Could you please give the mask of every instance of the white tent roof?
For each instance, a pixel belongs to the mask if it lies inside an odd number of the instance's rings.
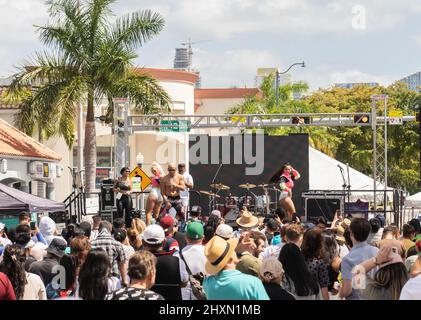
[[[415,194],[408,197],[406,197],[404,204],[406,207],[421,208],[421,192],[419,192]]]
[[[348,180],[346,165],[309,146],[309,186],[310,190],[343,190],[343,179],[338,165],[344,169],[345,179]],[[349,168],[351,190],[373,190],[374,186],[374,180],[370,177],[350,167]],[[352,193],[351,200],[355,201],[357,199],[369,201],[373,200],[373,191],[368,191],[366,192],[358,192]],[[384,186],[379,181],[377,184],[377,190],[383,190]],[[378,198],[383,199],[382,195]]]

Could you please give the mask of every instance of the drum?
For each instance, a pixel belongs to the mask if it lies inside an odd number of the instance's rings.
[[[219,210],[221,213],[221,217],[222,217],[226,214],[229,209],[228,210],[224,204],[216,204],[216,210]]]
[[[249,209],[249,208],[254,207],[255,203],[254,202],[254,198],[251,196],[242,196],[244,197],[240,197],[239,201],[240,207],[244,208],[245,207]]]
[[[225,207],[230,209],[234,209],[238,207],[238,197],[233,196],[229,196],[225,198]]]

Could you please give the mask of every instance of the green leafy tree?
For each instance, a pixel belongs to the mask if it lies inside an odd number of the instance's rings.
[[[137,57],[136,49],[158,34],[164,28],[164,20],[159,14],[148,10],[135,12],[113,19],[111,7],[115,0],[51,0],[47,2],[50,19],[47,25],[37,27],[41,42],[50,47],[50,51],[37,53],[31,67],[26,63],[16,75],[8,93],[8,97],[24,103],[16,119],[17,126],[30,135],[37,125],[40,135],[46,138],[56,134],[63,136],[70,148],[74,142],[75,120],[78,103],[85,102],[87,107],[84,154],[85,182],[87,192],[94,191],[96,170],[96,138],[94,109],[95,103],[100,103],[105,97],[109,104],[108,117],[112,112],[112,97],[128,97],[138,110],[142,113],[156,112],[158,110],[167,111],[171,99],[154,79],[140,72],[135,71],[133,62]]]

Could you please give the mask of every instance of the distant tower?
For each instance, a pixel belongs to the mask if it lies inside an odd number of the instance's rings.
[[[201,82],[200,71],[196,70],[192,68],[192,60],[193,52],[192,45],[197,43],[206,42],[209,40],[196,41],[192,42],[190,38],[189,38],[188,42],[182,43],[181,44],[181,45],[186,47],[180,48],[176,48],[175,51],[174,65],[174,69],[179,70],[192,72],[198,75],[199,77],[195,85],[196,89],[201,87]]]
[[[174,69],[179,70],[183,70],[185,71],[190,70],[192,63],[192,56],[189,52],[189,48],[176,48],[175,50]]]

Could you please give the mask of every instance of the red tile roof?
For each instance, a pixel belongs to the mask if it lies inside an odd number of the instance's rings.
[[[261,98],[263,95],[260,89],[256,88],[221,88],[217,89],[211,88],[213,89],[195,89],[195,99],[228,99],[241,98],[252,97],[256,96]]]
[[[21,157],[50,160],[59,161],[62,159],[62,156],[50,149],[45,146],[31,137],[25,134],[1,119],[0,120],[0,156],[6,156]]]
[[[0,109],[19,109],[20,107],[20,105],[15,105],[7,104],[3,102],[3,97],[4,93],[7,88],[7,86],[0,86]]]
[[[158,80],[166,80],[173,81],[188,82],[192,84],[195,84],[199,77],[197,74],[190,72],[171,69],[144,68],[135,68],[135,71],[138,72],[147,74]]]

